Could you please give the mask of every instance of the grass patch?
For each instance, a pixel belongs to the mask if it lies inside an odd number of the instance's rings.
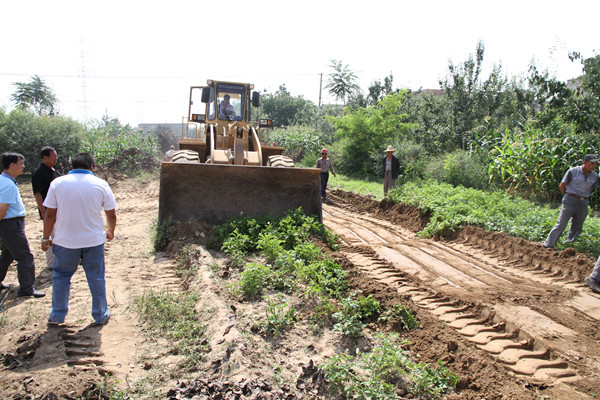
[[[383,189],[383,180],[379,181],[369,181],[357,179],[339,174],[337,174],[337,177],[330,176],[328,184],[330,189],[338,189],[363,195],[371,196],[378,200],[382,200],[384,196]]]
[[[499,191],[484,191],[431,181],[422,181],[418,182],[410,182],[390,192],[390,198],[396,202],[412,205],[431,215],[429,223],[419,234],[422,238],[438,235],[447,236],[465,224],[477,225],[489,231],[504,232],[511,236],[523,238],[535,242],[543,241],[556,223],[560,210],[538,205],[530,201]],[[583,231],[576,242],[565,244],[566,234],[562,235],[557,247],[561,248],[572,247],[583,253],[590,253],[597,257],[600,252],[600,219],[588,216],[584,225]]]
[[[188,293],[174,294],[167,291],[157,292],[150,290],[135,299],[134,304],[140,320],[144,323],[148,333],[157,334],[173,342],[173,346],[170,353],[187,356],[183,367],[197,367],[203,359],[203,355],[207,349],[208,342],[205,333],[206,326],[199,320],[199,316],[196,311],[196,304],[200,298],[194,293]]]

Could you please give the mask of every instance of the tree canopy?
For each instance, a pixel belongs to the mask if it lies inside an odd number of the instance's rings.
[[[56,112],[57,99],[51,88],[47,86],[43,80],[37,75],[36,75],[31,78],[31,82],[27,83],[18,82],[14,83],[16,90],[11,96],[11,100],[15,103],[18,108],[26,110],[31,108],[38,115],[54,115]]]

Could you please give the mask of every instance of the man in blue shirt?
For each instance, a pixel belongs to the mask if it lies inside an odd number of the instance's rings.
[[[583,225],[588,213],[589,197],[591,193],[598,185],[598,174],[594,171],[598,165],[598,157],[594,154],[588,154],[584,156],[583,165],[571,168],[565,174],[559,186],[560,189],[563,194],[562,205],[557,223],[551,231],[543,245],[544,248],[553,248],[556,244],[571,219],[571,224],[567,238],[566,243],[575,241],[582,230]]]
[[[2,163],[4,170],[0,176],[0,256],[0,291],[11,288],[2,283],[13,260],[17,260],[17,270],[19,285],[18,296],[44,297],[45,293],[34,288],[35,280],[35,271],[34,260],[25,233],[25,208],[19,192],[16,177],[23,173],[24,165],[24,158],[20,153],[8,152],[2,154]]]

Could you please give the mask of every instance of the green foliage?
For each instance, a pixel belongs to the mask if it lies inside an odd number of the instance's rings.
[[[489,179],[488,175],[487,160],[480,155],[460,150],[455,151],[446,155],[444,161],[442,181],[457,186],[469,187],[482,190],[487,188]]]
[[[58,101],[51,88],[47,86],[43,80],[37,75],[36,75],[31,78],[31,82],[27,83],[15,82],[16,90],[11,96],[11,99],[17,106],[20,110],[28,110],[32,109],[38,115],[54,115],[56,111],[55,109]]]
[[[0,109],[0,147],[3,151],[15,151],[24,155],[26,162],[25,171],[30,173],[34,171],[41,161],[39,152],[43,146],[51,146],[55,148],[59,157],[58,169],[70,169],[69,158],[74,154],[81,151],[82,139],[84,135],[84,126],[69,118],[58,116],[37,116],[31,112],[18,109],[14,110],[7,114]]]
[[[412,315],[408,309],[404,306],[400,304],[393,304],[392,306],[384,311],[379,318],[380,321],[390,324],[404,330],[414,330],[419,328],[419,322],[416,317]]]
[[[251,240],[249,236],[238,231],[234,231],[230,236],[225,239],[222,245],[222,249],[229,257],[229,264],[233,266],[241,266],[244,261],[244,257],[253,246]]]
[[[539,206],[530,201],[510,195],[501,191],[482,191],[470,188],[454,187],[448,184],[431,181],[409,182],[390,194],[390,198],[394,201],[412,205],[431,215],[429,223],[419,235],[425,237],[439,235],[446,236],[465,224],[478,225],[489,231],[497,232],[501,231],[513,236],[537,242],[544,240],[549,232],[557,221],[559,210],[544,206]],[[591,253],[596,257],[600,252],[600,244],[594,238],[600,237],[600,221],[596,218],[587,218],[582,233],[576,242],[567,245],[583,253]],[[556,247],[562,248],[566,247],[563,236]]]
[[[590,136],[576,135],[572,125],[556,122],[551,125],[551,129],[543,130],[531,127],[519,132],[510,131],[500,132],[495,132],[494,136],[490,136],[484,146],[489,152],[490,163],[488,172],[491,178],[509,192],[513,192],[545,200],[558,200],[563,196],[558,187],[564,174],[570,167],[582,164],[583,156],[588,153],[595,153],[600,144],[598,138]],[[597,204],[597,200],[592,197],[592,205]]]
[[[117,381],[114,383],[110,383],[109,380],[110,375],[107,373],[103,374],[103,379],[101,383],[97,383],[93,388],[87,389],[82,393],[82,397],[78,398],[81,400],[94,400],[98,399],[115,400],[126,400],[132,397],[125,391],[120,390],[116,385]]]
[[[209,247],[216,249],[221,249],[225,241],[231,236],[247,235],[247,239],[243,238],[245,244],[240,246],[244,253],[256,251],[259,237],[261,233],[271,232],[281,239],[283,247],[288,250],[292,248],[297,244],[308,238],[312,233],[331,247],[336,246],[337,236],[327,231],[322,223],[318,222],[315,216],[307,215],[303,212],[302,207],[297,209],[288,211],[283,217],[264,216],[255,218],[249,218],[241,216],[232,218],[224,224],[215,227],[211,236],[208,242]]]
[[[265,296],[264,298],[267,303],[265,310],[266,316],[266,321],[262,321],[257,324],[256,328],[262,330],[267,333],[277,336],[283,331],[292,328],[298,320],[297,312],[293,304],[282,295],[279,293],[274,296]]]
[[[334,326],[335,329],[341,331],[343,335],[350,337],[358,337],[362,335],[362,328],[370,322],[376,321],[381,312],[380,304],[370,295],[366,297],[359,295],[363,292],[359,290],[352,293],[349,297],[343,298],[340,302],[341,310],[333,315],[337,322]]]
[[[118,119],[104,116],[101,121],[93,123],[88,130],[83,142],[83,146],[87,151],[93,155],[98,165],[105,165],[128,150],[133,148],[143,152],[157,159],[162,158],[157,136],[145,134],[141,130],[135,129],[128,125],[122,126]]]
[[[235,294],[240,294],[247,300],[253,300],[257,298],[262,294],[266,287],[268,287],[271,280],[272,271],[269,267],[258,262],[254,262],[246,265],[241,274],[239,281],[235,284],[230,286],[230,291]]]
[[[378,102],[377,105],[364,108],[354,109],[347,107],[344,116],[339,118],[333,117],[328,117],[336,130],[336,136],[342,140],[342,153],[339,158],[338,167],[341,172],[362,176],[377,175],[381,172],[381,161],[384,155],[384,151],[387,145],[397,142],[404,138],[410,130],[410,125],[404,122],[407,115],[399,112],[399,108],[406,91],[387,95],[384,100]]]
[[[289,292],[295,289],[299,283],[306,285],[309,293],[326,293],[332,296],[340,296],[347,290],[346,275],[341,266],[328,257],[323,256],[320,250],[310,240],[311,236],[316,236],[333,248],[337,246],[337,236],[326,230],[314,217],[305,215],[299,208],[279,218],[268,217],[258,218],[235,218],[220,226],[215,227],[209,242],[213,248],[222,249],[229,255],[229,263],[235,266],[241,266],[249,253],[261,250],[268,264],[254,263],[247,264],[241,273],[239,282],[230,286],[232,291],[248,299],[256,298],[267,288]]]
[[[194,293],[188,293],[174,294],[167,291],[157,292],[150,290],[135,299],[134,304],[139,318],[145,325],[149,334],[157,334],[174,342],[171,352],[175,354],[186,355],[185,365],[191,367],[198,366],[202,361],[202,355],[206,350],[207,343],[205,333],[206,326],[200,321],[196,312],[196,304],[200,298]]]
[[[560,120],[573,124],[578,134],[591,135],[600,133],[600,122],[598,118],[600,111],[600,54],[586,59],[577,52],[571,52],[568,57],[573,61],[580,60],[583,74],[574,81],[575,87],[573,88],[565,82],[560,81],[555,78],[551,78],[547,72],[539,72],[535,66],[530,66],[530,84],[535,91],[538,102],[542,108],[538,116],[539,126],[544,127],[556,120]]]
[[[262,111],[267,114],[267,117],[273,120],[274,127],[281,127],[290,126],[298,124],[307,124],[311,123],[319,112],[315,104],[309,100],[304,99],[302,96],[296,97],[291,95],[283,83],[275,94],[267,94],[262,97],[261,102]]]
[[[454,142],[454,136],[452,132],[451,105],[450,99],[444,94],[437,94],[419,91],[408,93],[405,97],[401,105],[401,111],[407,114],[407,121],[411,122],[410,131],[410,140],[422,147],[427,153],[435,155],[454,150],[456,146]],[[406,141],[403,141],[399,147],[400,149],[406,145]]]
[[[341,100],[345,104],[347,98],[360,89],[356,83],[357,78],[355,74],[350,70],[348,65],[344,65],[341,60],[331,60],[330,66],[333,71],[328,75],[328,79],[325,88],[339,100]]]
[[[274,131],[270,133],[270,141],[286,148],[286,154],[297,162],[301,160],[308,155],[313,155],[317,156],[324,145],[324,141],[321,136],[308,126],[294,125],[285,128],[272,130]],[[313,163],[310,167],[314,167]]]
[[[153,230],[152,239],[153,247],[155,251],[164,251],[167,247],[171,240],[171,234],[170,229],[174,226],[174,222],[168,219],[159,224],[156,221],[153,225]]]
[[[276,260],[278,256],[284,249],[282,245],[284,240],[279,239],[277,235],[273,232],[261,232],[259,235],[256,248],[261,251],[265,259],[266,262],[272,264]]]
[[[397,399],[397,390],[405,390],[417,396],[426,394],[435,398],[439,398],[451,392],[458,381],[458,377],[439,362],[437,368],[433,368],[429,365],[424,363],[414,363],[406,354],[402,347],[407,341],[399,341],[396,334],[376,336],[379,342],[369,353],[360,353],[355,356],[344,354],[335,355],[325,362],[322,367],[332,393],[341,395],[348,399]]]

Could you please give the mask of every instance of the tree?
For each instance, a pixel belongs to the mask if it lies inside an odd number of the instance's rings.
[[[262,100],[262,111],[267,114],[269,118],[273,120],[273,124],[277,127],[288,126],[296,124],[302,124],[307,125],[311,123],[318,113],[318,109],[314,103],[301,97],[292,96],[283,83],[275,94],[266,94]]]
[[[371,105],[376,105],[377,101],[382,99],[393,91],[393,76],[391,72],[390,75],[385,77],[383,83],[379,80],[374,81],[368,89],[369,93],[367,96],[368,104]]]
[[[339,100],[342,100],[344,105],[346,104],[346,99],[359,89],[359,87],[356,83],[357,78],[355,74],[349,69],[348,65],[342,64],[342,61],[332,60],[330,66],[334,71],[329,74],[328,82],[325,88]]]
[[[15,103],[18,108],[25,110],[32,108],[37,115],[54,115],[57,102],[57,99],[53,92],[38,75],[36,75],[32,78],[30,83],[24,83],[18,82],[14,83],[16,90],[11,96],[11,100]]]
[[[339,160],[340,171],[361,176],[376,176],[380,171],[381,159],[387,145],[397,143],[407,139],[412,125],[405,122],[407,115],[400,111],[403,99],[407,92],[402,91],[386,96],[383,100],[379,100],[376,105],[357,109],[346,107],[343,117],[328,117],[336,129],[336,136],[342,139],[343,150]]]
[[[569,57],[572,62],[579,60],[582,65],[582,75],[572,81],[572,83],[559,81],[555,78],[550,78],[547,72],[541,73],[533,65],[530,69],[530,84],[536,91],[537,100],[541,110],[539,119],[541,126],[545,126],[558,119],[564,121],[575,124],[577,134],[596,134],[600,132],[600,121],[597,117],[600,113],[600,55],[584,59],[579,52],[570,52]]]

